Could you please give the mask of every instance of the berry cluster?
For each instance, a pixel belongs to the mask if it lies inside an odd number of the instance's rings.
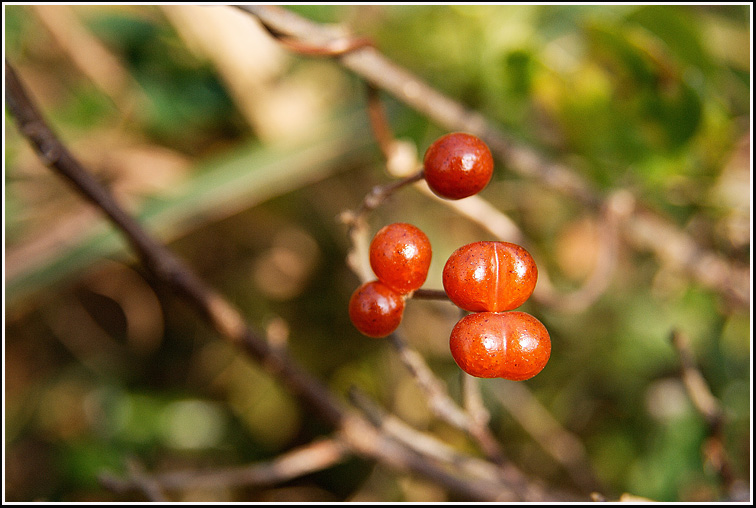
[[[393,332],[400,324],[407,295],[421,287],[427,277],[432,255],[431,246],[427,236],[418,228],[408,223],[395,223],[386,226],[377,232],[371,243],[369,251],[370,264],[378,280],[364,283],[352,294],[349,304],[349,313],[351,321],[359,331],[368,336],[377,338],[386,336]]]
[[[461,369],[473,376],[485,378],[499,377],[516,381],[530,379],[544,368],[550,356],[551,346],[549,334],[541,322],[529,314],[516,311],[533,293],[538,275],[537,267],[531,255],[522,247],[512,243],[492,241],[480,241],[460,247],[448,258],[443,271],[443,285],[447,296],[454,304],[471,313],[461,319],[453,328],[450,338],[450,352]],[[371,267],[378,279],[359,286],[349,301],[349,315],[356,328],[368,337],[384,337],[396,330],[402,319],[406,298],[426,281],[432,253],[430,242],[425,234],[415,226],[404,223],[396,223],[384,227],[377,232],[370,245],[369,255]],[[450,133],[436,140],[425,153],[423,164],[423,176],[430,189],[438,196],[454,200],[472,196],[487,186],[493,174],[493,159],[487,145],[477,137],[463,133]]]

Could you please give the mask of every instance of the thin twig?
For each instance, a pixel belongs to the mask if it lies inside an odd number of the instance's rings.
[[[147,479],[152,486],[166,490],[184,490],[190,488],[215,488],[249,486],[267,486],[277,484],[318,471],[326,469],[342,462],[350,456],[349,449],[339,439],[322,439],[283,453],[269,461],[258,462],[245,466],[206,471],[178,471],[159,473],[148,476],[141,472],[138,477],[131,472],[124,478],[119,478],[109,474],[100,475],[100,482],[116,491],[143,490],[143,484]]]
[[[367,84],[367,94],[368,114],[373,134],[384,157],[388,162],[392,156],[392,147],[395,140],[386,115],[380,96],[379,90],[371,84]]]
[[[724,443],[724,436],[725,414],[720,402],[712,393],[703,375],[697,365],[687,335],[679,329],[674,329],[670,335],[670,340],[678,355],[681,366],[681,378],[690,399],[696,409],[706,421],[709,429],[708,436],[702,447],[705,463],[715,471],[719,477],[723,487],[729,492],[735,481],[734,473]]]
[[[504,462],[502,451],[499,444],[488,428],[487,423],[475,419],[455,402],[449,395],[444,384],[437,378],[419,353],[407,346],[406,342],[397,331],[387,337],[397,352],[400,359],[426,395],[430,407],[434,414],[448,423],[468,433],[479,445],[487,457],[495,463],[500,464]]]
[[[148,500],[152,502],[166,502],[168,499],[158,482],[153,478],[146,474],[143,467],[137,460],[131,458],[126,461],[127,476],[129,480],[123,480],[111,475],[101,475],[99,480],[102,485],[112,491],[117,493],[124,494],[130,491],[137,491],[143,493]]]
[[[415,299],[430,300],[442,300],[449,301],[448,296],[444,290],[430,289],[425,289],[421,288],[414,291],[411,296]]]
[[[577,485],[587,492],[591,492],[599,487],[599,483],[590,464],[586,449],[578,437],[564,428],[538,400],[524,384],[516,382],[506,382],[506,389],[491,390],[493,396],[512,416],[533,439],[537,443],[558,463],[563,466],[565,470]]]
[[[471,458],[463,455],[453,448],[430,435],[420,432],[402,421],[394,415],[385,411],[365,394],[355,387],[351,387],[349,394],[350,401],[361,410],[373,424],[398,440],[402,441],[417,451],[433,457],[438,460],[450,463],[462,464]],[[497,475],[497,468],[491,463],[478,460],[476,468],[482,469],[489,478],[493,480]]]
[[[377,427],[407,446],[467,473],[476,478],[486,478],[492,481],[503,481],[511,490],[499,492],[498,500],[503,502],[518,499],[534,502],[544,500],[544,493],[542,489],[527,481],[522,474],[509,464],[501,465],[495,465],[490,462],[462,454],[430,435],[417,431],[393,415],[386,412],[377,404],[356,388],[352,387],[349,392],[350,400],[365,413],[369,420]],[[552,492],[549,498],[551,501],[558,500],[576,500],[571,496],[563,492],[557,493]]]
[[[367,215],[402,188],[423,179],[422,172],[418,172],[407,177],[382,185],[377,185],[373,187],[356,210],[342,212],[340,219],[348,228],[347,234],[350,240],[351,248],[347,255],[347,263],[355,274],[364,282],[375,279],[368,262],[368,249],[370,241],[368,231]]]

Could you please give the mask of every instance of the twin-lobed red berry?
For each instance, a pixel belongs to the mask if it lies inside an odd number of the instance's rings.
[[[514,311],[510,312],[478,312],[467,315],[458,322],[453,329],[450,338],[450,350],[455,361],[462,370],[475,377],[488,378],[498,377],[518,381],[530,379],[541,371],[549,360],[551,349],[551,343],[549,335],[543,324],[534,317],[524,312]]]
[[[418,228],[408,223],[395,223],[381,228],[376,234],[371,242],[369,252],[370,264],[378,280],[363,284],[352,294],[349,305],[349,313],[351,321],[358,330],[368,336],[377,338],[387,336],[400,325],[404,309],[406,295],[420,288],[426,280],[432,256],[431,246],[427,236]]]
[[[430,189],[438,196],[454,200],[465,198],[473,195],[479,192],[487,186],[493,174],[493,158],[487,145],[477,137],[466,133],[456,132],[442,136],[432,143],[424,155],[423,167],[424,177]]]
[[[541,371],[549,360],[551,348],[550,337],[544,326],[535,318],[527,313],[511,311],[524,303],[533,294],[538,276],[537,266],[531,255],[521,246],[507,242],[481,241],[463,246],[452,253],[443,269],[443,285],[448,297],[458,306],[473,313],[462,318],[453,328],[450,338],[450,348],[453,357],[462,370],[473,376],[485,378],[499,377],[517,381],[529,379]]]
[[[460,247],[448,259],[443,270],[443,285],[448,297],[458,306],[465,310],[476,312],[484,311],[499,312],[515,309],[524,303],[533,293],[538,275],[537,267],[531,255],[522,247],[513,243],[492,241],[480,241]]]

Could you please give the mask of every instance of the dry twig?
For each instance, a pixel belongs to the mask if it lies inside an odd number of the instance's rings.
[[[690,399],[697,411],[706,420],[709,430],[709,435],[702,445],[702,452],[705,464],[713,469],[719,477],[722,485],[727,492],[731,491],[735,481],[730,460],[724,444],[724,434],[725,414],[720,402],[712,393],[709,386],[697,365],[686,334],[677,328],[670,334],[670,340],[678,355],[681,366],[681,378]]]
[[[345,460],[349,455],[349,450],[341,441],[333,439],[322,439],[309,444],[284,453],[272,460],[255,463],[246,466],[206,471],[178,471],[159,473],[148,476],[141,470],[137,475],[131,468],[125,478],[119,478],[110,474],[100,475],[100,483],[117,492],[126,492],[134,490],[146,492],[145,484],[149,484],[152,489],[167,490],[182,490],[190,488],[216,488],[246,486],[264,486],[273,485],[314,472],[329,468]],[[150,499],[157,500],[153,494]]]

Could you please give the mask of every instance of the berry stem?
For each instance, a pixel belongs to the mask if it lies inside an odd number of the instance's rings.
[[[366,216],[397,191],[403,187],[414,183],[422,179],[422,170],[412,175],[383,185],[374,186],[365,197],[360,205],[355,211],[347,210],[340,215],[340,220],[349,227],[347,233],[352,246],[347,255],[347,263],[362,282],[366,282],[372,278],[372,271],[368,263],[370,238],[368,234]]]
[[[442,300],[449,301],[449,298],[444,290],[432,289],[418,289],[409,295],[409,297],[417,299],[428,300]]]
[[[382,204],[386,200],[400,189],[423,179],[423,172],[421,170],[416,173],[404,178],[389,183],[384,185],[379,185],[372,188],[361,204],[360,213],[366,213],[373,210]]]

